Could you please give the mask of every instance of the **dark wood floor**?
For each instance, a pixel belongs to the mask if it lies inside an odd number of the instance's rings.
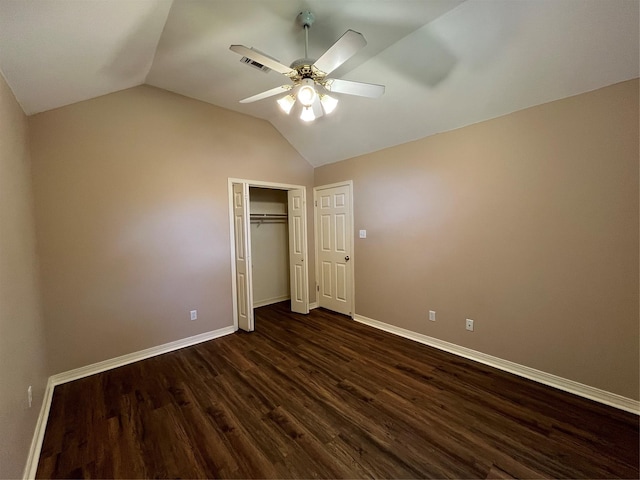
[[[152,478],[201,478],[205,477],[248,478],[426,478],[639,478],[639,440],[638,417],[361,325],[342,316],[315,309],[308,317],[289,313],[286,303],[256,309],[256,333],[238,333],[56,387],[38,470],[38,478]]]

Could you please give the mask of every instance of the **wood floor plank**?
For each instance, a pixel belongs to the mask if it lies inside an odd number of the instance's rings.
[[[256,331],[249,334],[241,332],[55,387],[37,473],[38,478],[560,478],[639,478],[639,417],[357,323],[344,316],[317,308],[307,316],[291,313],[286,302],[256,309]]]

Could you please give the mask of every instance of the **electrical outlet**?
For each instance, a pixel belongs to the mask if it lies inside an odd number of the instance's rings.
[[[190,313],[190,318],[192,321],[197,319],[197,310],[191,310]]]
[[[435,321],[436,319],[436,312],[431,310],[429,312],[429,320],[431,321]]]
[[[32,399],[33,401],[32,392],[32,386],[29,386],[27,391],[28,401],[28,407],[31,408],[32,406]]]
[[[470,331],[474,331],[474,320],[470,319],[466,319],[466,330]]]

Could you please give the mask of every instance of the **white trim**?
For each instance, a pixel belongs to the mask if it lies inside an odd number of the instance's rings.
[[[318,302],[313,302],[309,304],[309,310],[310,310],[318,308]]]
[[[55,386],[142,360],[234,333],[238,329],[233,326],[229,326],[146,349],[121,356],[50,376],[48,380],[40,412],[34,433],[23,476],[24,480],[35,478],[53,395]]]
[[[229,183],[246,183],[253,187],[260,187],[273,189],[288,190],[296,190],[303,189],[306,191],[307,186],[301,185],[278,183],[274,182],[262,181],[229,177],[228,179]]]
[[[313,203],[314,220],[315,268],[315,274],[316,296],[318,296],[319,275],[318,266],[318,247],[319,243],[318,239],[317,200],[317,194],[318,190],[326,189],[343,186],[349,187],[350,203],[350,216],[351,224],[350,247],[351,255],[350,253],[351,287],[350,317],[354,319],[355,311],[355,250],[354,246],[355,230],[354,205],[354,196],[353,179],[340,182],[313,187]],[[315,303],[317,308],[320,305],[319,297]]]
[[[257,308],[281,302],[288,300],[290,300],[290,295],[285,295],[283,296],[275,297],[256,302],[254,300],[253,307]]]
[[[632,399],[571,380],[509,361],[435,338],[372,319],[356,314],[354,320],[381,330],[466,358],[549,386],[601,403],[635,414],[640,416],[640,401]]]
[[[49,377],[55,386],[82,378],[152,357],[190,346],[217,338],[234,333],[237,329],[233,326],[228,326],[213,331],[207,332],[175,341],[117,357],[61,373]]]
[[[54,386],[50,377],[47,382],[46,388],[44,394],[40,411],[37,421],[28,456],[23,475],[23,479],[35,479],[45,432],[52,400]]]

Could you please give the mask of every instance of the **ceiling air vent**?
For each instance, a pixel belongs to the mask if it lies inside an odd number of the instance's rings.
[[[271,72],[271,69],[260,63],[245,56],[243,56],[240,61],[257,69],[265,73]],[[263,53],[253,48],[250,49],[273,60],[278,62],[278,60]]]

